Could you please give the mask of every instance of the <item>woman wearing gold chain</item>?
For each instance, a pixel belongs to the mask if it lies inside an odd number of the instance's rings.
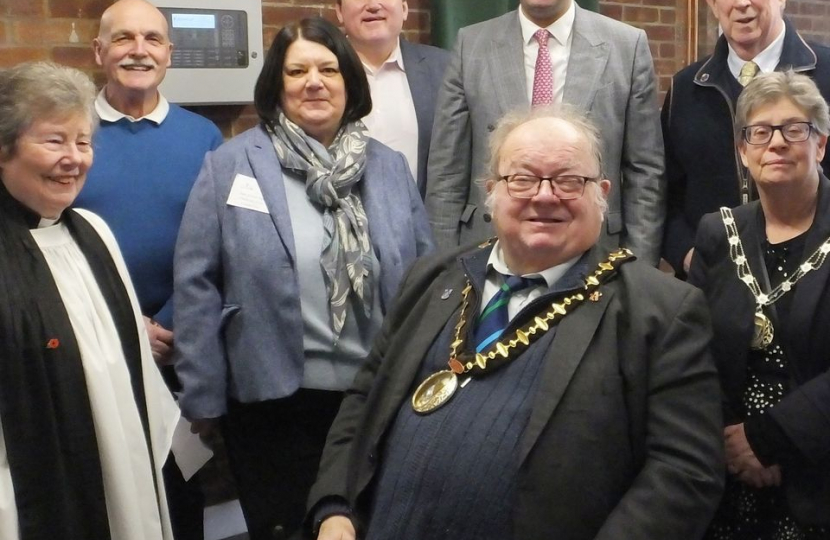
[[[699,227],[689,281],[705,290],[712,313],[715,336],[713,347],[723,387],[726,425],[724,435],[729,477],[726,493],[706,538],[716,540],[830,540],[830,310],[822,308],[830,301],[830,263],[825,264],[830,247],[830,183],[820,169],[830,127],[829,107],[810,78],[787,71],[759,75],[743,90],[736,109],[735,134],[742,160],[751,175],[759,200],[731,211],[726,208],[704,217]]]

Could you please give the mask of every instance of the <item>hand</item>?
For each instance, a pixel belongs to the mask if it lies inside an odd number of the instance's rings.
[[[744,483],[756,489],[773,486],[781,486],[781,470],[777,464],[767,468],[763,468],[759,470],[748,470],[743,472],[738,475],[738,479]]]
[[[191,433],[197,434],[206,444],[218,426],[218,418],[210,418],[206,419],[192,420],[190,428]]]
[[[753,451],[746,437],[744,423],[727,426],[724,430],[726,459],[728,472],[737,476],[739,480],[755,488],[781,485],[781,470],[777,465],[767,468],[762,465]]]
[[[325,519],[321,525],[318,533],[317,540],[356,540],[356,533],[352,522],[348,517],[341,515],[334,515]]]
[[[159,366],[172,364],[173,354],[173,332],[165,328],[155,321],[145,316],[144,320],[150,341],[152,353],[155,360]]]
[[[687,252],[687,253],[683,261],[683,269],[686,274],[689,273],[694,253],[694,247]]]

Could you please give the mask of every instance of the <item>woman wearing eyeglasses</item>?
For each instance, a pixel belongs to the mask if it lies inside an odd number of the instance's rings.
[[[737,104],[735,132],[739,153],[751,176],[760,199],[738,208],[705,215],[699,226],[689,281],[703,289],[710,305],[715,335],[713,350],[718,363],[724,395],[724,436],[729,478],[723,500],[706,539],[797,540],[830,539],[830,323],[830,261],[830,183],[821,170],[830,124],[829,107],[810,78],[787,71],[759,75],[744,89]]]

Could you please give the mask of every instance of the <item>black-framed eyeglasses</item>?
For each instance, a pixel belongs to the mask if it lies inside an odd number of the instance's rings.
[[[531,199],[538,194],[542,181],[549,181],[554,192],[560,200],[572,200],[582,197],[587,182],[594,182],[600,179],[596,178],[574,175],[565,175],[550,177],[541,177],[524,174],[513,174],[499,177],[506,182],[508,192],[511,197],[519,199]]]
[[[781,134],[785,141],[792,143],[806,141],[810,136],[814,128],[811,122],[800,121],[777,125],[750,125],[742,128],[742,134],[744,139],[748,144],[757,145],[763,145],[770,142],[775,131],[780,131]]]

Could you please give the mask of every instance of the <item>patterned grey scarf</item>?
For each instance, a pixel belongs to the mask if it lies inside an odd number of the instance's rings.
[[[329,295],[332,327],[336,344],[345,323],[349,294],[352,290],[361,301],[366,315],[370,316],[373,298],[372,247],[368,232],[367,218],[360,197],[353,192],[354,187],[362,178],[366,161],[367,130],[361,121],[352,122],[342,127],[328,150],[280,112],[278,124],[268,129],[282,167],[305,175],[307,195],[311,201],[323,207],[324,234],[321,263]]]

